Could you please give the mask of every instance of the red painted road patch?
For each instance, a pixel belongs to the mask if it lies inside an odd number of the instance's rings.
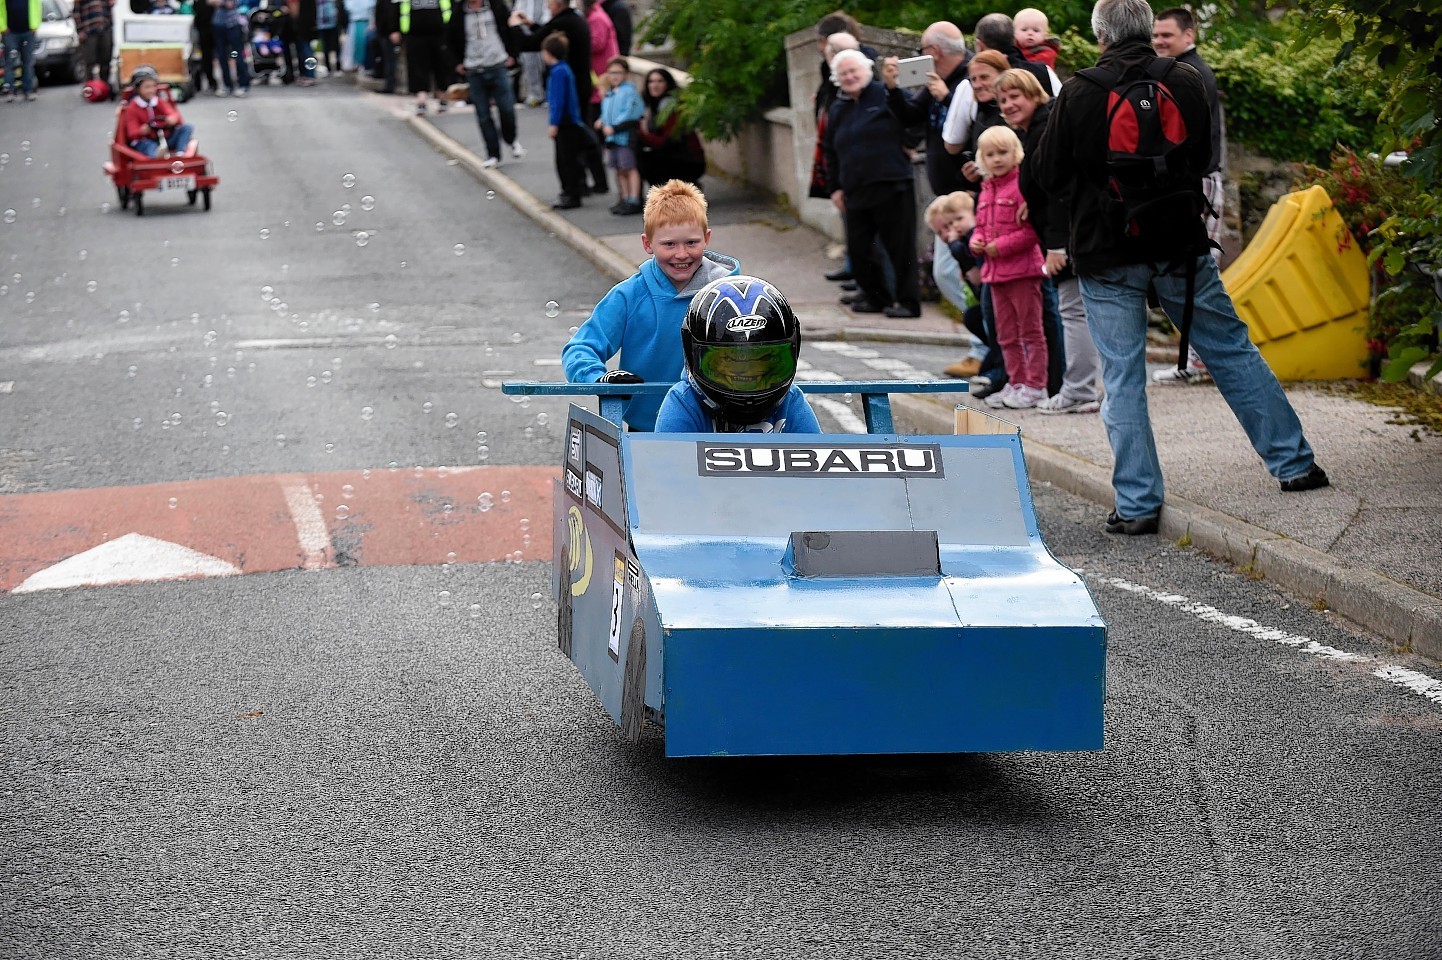
[[[551,500],[556,467],[476,466],[472,467],[266,475],[20,495],[0,496],[0,592],[19,592],[65,586],[162,580],[358,565],[396,566],[551,559]]]

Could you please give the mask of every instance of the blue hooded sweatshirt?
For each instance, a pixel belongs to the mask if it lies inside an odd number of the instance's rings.
[[[642,377],[645,382],[674,383],[682,379],[686,369],[679,330],[694,295],[710,281],[739,274],[740,264],[735,258],[707,250],[690,282],[679,292],[655,262],[654,257],[642,263],[636,274],[613,287],[562,350],[562,364],[568,383],[594,383],[607,372],[606,361],[619,351],[618,367]],[[623,419],[634,430],[651,431],[663,397],[637,397],[628,402]]]

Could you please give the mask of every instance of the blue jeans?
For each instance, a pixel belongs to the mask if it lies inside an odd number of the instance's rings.
[[[1147,264],[1132,264],[1080,277],[1080,282],[1088,326],[1101,357],[1105,395],[1100,411],[1114,456],[1113,481],[1117,513],[1128,520],[1157,514],[1164,501],[1164,488],[1145,392],[1148,379],[1145,366],[1147,285],[1152,282],[1169,317],[1179,326],[1185,299],[1185,277],[1180,273],[1155,275]],[[1258,353],[1220,280],[1214,258],[1208,255],[1198,257],[1191,341],[1201,355],[1220,392],[1274,478],[1284,481],[1302,476],[1312,468],[1315,459],[1296,414],[1272,371]]]
[[[187,123],[183,123],[165,132],[170,153],[174,156],[178,156],[184,152],[193,135],[193,127]],[[131,141],[130,146],[148,157],[155,157],[159,148],[159,140],[149,139]]]
[[[14,70],[19,67],[21,75],[21,90],[28,95],[36,90],[36,77],[34,67],[35,54],[37,46],[35,31],[24,32],[11,30],[4,35],[4,48],[5,66],[4,79],[7,84],[14,84]]]
[[[470,94],[483,140],[489,157],[499,159],[501,154],[500,139],[504,139],[507,144],[514,144],[517,134],[513,92],[507,67],[503,64],[469,70],[467,76]],[[500,118],[501,132],[499,139],[491,112],[490,105],[492,98]]]
[[[244,91],[248,91],[250,84],[250,75],[245,56],[246,37],[245,28],[238,24],[230,27],[216,26],[213,30],[215,45],[215,52],[220,64],[222,79],[228,92],[234,92],[237,86]],[[234,80],[232,73],[232,63],[234,67]]]

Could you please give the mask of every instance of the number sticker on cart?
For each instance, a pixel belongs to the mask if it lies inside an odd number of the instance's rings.
[[[164,190],[183,190],[190,191],[196,189],[196,178],[192,176],[170,176],[162,179],[159,184],[159,189]]]

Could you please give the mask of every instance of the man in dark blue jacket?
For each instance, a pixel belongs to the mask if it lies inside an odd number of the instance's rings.
[[[1175,323],[1183,316],[1188,268],[1195,271],[1191,336],[1216,383],[1258,453],[1285,493],[1327,486],[1327,474],[1317,465],[1296,413],[1235,312],[1210,253],[1202,217],[1186,208],[1156,228],[1132,236],[1118,225],[1108,191],[1108,88],[1079,74],[1066,81],[1037,152],[1028,158],[1047,193],[1071,197],[1069,254],[1079,277],[1088,323],[1102,359],[1106,396],[1101,412],[1115,460],[1112,480],[1117,501],[1105,524],[1107,532],[1129,534],[1155,533],[1164,499],[1163,482],[1145,396],[1146,297],[1151,283]],[[1146,0],[1099,0],[1092,13],[1092,27],[1103,53],[1097,65],[1125,81],[1141,78],[1156,56],[1151,46],[1153,14]],[[1211,159],[1210,109],[1200,76],[1189,66],[1176,62],[1163,78],[1185,121],[1186,138],[1181,148],[1185,172],[1200,197],[1200,180]]]

